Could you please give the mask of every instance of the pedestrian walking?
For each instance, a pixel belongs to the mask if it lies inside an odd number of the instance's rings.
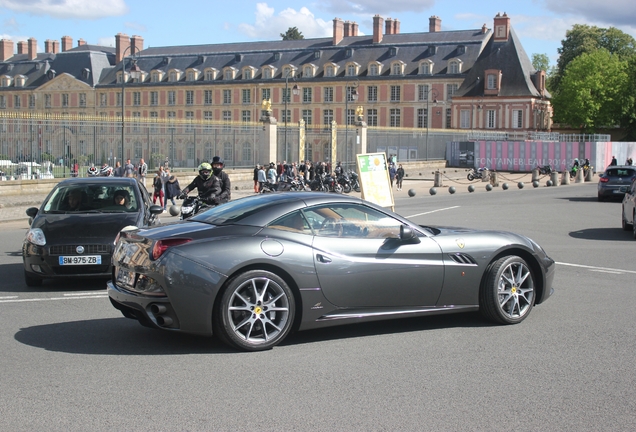
[[[175,200],[181,193],[181,189],[178,180],[174,175],[170,175],[170,176],[165,186],[166,191],[165,194],[165,203],[169,200],[171,201],[172,205],[176,205]]]
[[[124,176],[127,177],[134,177],[135,168],[130,159],[127,159],[126,163],[124,167]]]
[[[137,174],[138,181],[145,186],[146,177],[148,168],[146,163],[145,163],[143,158],[140,158]]]
[[[163,187],[161,176],[162,169],[158,169],[155,176],[153,180],[153,190],[154,188],[153,197],[153,204],[156,204],[157,199],[159,199],[159,203],[161,207],[164,207],[164,203],[163,198],[164,198]]]
[[[397,190],[402,190],[402,184],[405,173],[402,164],[399,164],[398,168],[396,171],[396,182]]]

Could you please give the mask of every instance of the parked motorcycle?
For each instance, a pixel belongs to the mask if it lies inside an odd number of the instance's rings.
[[[351,192],[352,188],[351,182],[348,175],[347,174],[343,172],[337,178],[337,182],[342,186],[343,190],[343,192],[347,194]]]
[[[324,174],[320,175],[315,176],[313,180],[309,184],[311,191],[328,192],[329,188],[326,182],[326,177]]]
[[[337,179],[332,175],[326,175],[325,182],[328,188],[328,191],[333,192],[340,194],[344,193],[343,192],[343,188],[342,185],[338,183]]]
[[[357,173],[353,171],[350,171],[346,174],[348,174],[351,184],[352,189],[356,192],[360,192],[360,188],[359,177]]]
[[[476,169],[473,168],[469,171],[467,175],[467,180],[472,181],[476,179],[483,179],[488,178],[490,174],[490,170],[488,168],[485,167]]]
[[[196,196],[186,196],[181,206],[180,220],[184,220],[189,218],[209,207],[200,197]]]
[[[544,166],[537,166],[537,168],[539,172],[539,174],[544,175],[550,175],[553,171],[551,165],[546,165]]]

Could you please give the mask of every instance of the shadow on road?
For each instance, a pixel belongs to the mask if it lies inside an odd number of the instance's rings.
[[[31,288],[27,287],[24,281],[24,268],[22,263],[14,263],[12,264],[0,264],[0,292],[9,293],[16,293],[20,292],[31,293],[40,293],[70,291],[79,291],[106,290],[106,278],[77,279],[44,280],[41,287],[37,287]]]
[[[15,334],[15,339],[20,343],[49,351],[82,354],[107,355],[166,355],[231,353],[236,351],[224,345],[216,338],[174,333],[144,327],[133,320],[121,317],[50,324],[23,328]],[[481,319],[477,313],[467,313],[442,316],[401,319],[378,322],[355,324],[301,332],[290,335],[280,346],[289,346],[334,340],[403,333],[461,327],[486,327],[491,325]]]
[[[629,241],[633,242],[634,240],[631,232],[624,231],[620,228],[593,228],[577,231],[570,232],[569,236],[573,238],[587,240],[617,241]]]

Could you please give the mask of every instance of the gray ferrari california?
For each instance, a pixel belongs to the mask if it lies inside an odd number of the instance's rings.
[[[211,209],[183,222],[144,229],[123,230],[119,235],[113,256],[113,278],[108,284],[109,299],[126,317],[135,319],[146,326],[173,331],[216,336],[226,343],[241,350],[254,351],[269,349],[280,343],[291,331],[376,320],[478,310],[488,320],[503,324],[517,324],[527,317],[534,306],[543,302],[552,294],[555,263],[536,242],[523,236],[506,232],[418,225],[386,209],[355,197],[310,192],[257,195],[239,199]]]

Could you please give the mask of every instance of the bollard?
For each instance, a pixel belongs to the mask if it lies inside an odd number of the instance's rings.
[[[583,169],[581,168],[579,168],[576,173],[575,179],[575,183],[583,183],[584,181],[583,173]]]
[[[497,187],[499,186],[498,177],[498,173],[493,171],[493,172],[490,173],[490,185],[494,186],[492,187]]]
[[[570,183],[569,171],[564,171],[562,174],[561,180],[561,184],[564,185],[569,185]]]
[[[441,173],[438,171],[435,172],[434,181],[434,187],[442,187],[442,173]]]
[[[550,179],[552,182],[552,186],[558,186],[559,182],[558,181],[558,172],[555,171],[550,174]]]
[[[585,181],[588,182],[592,182],[593,180],[593,175],[594,175],[591,168],[589,169],[588,169],[585,175]]]
[[[539,170],[538,168],[534,168],[532,171],[532,182],[540,180],[539,179],[540,175]]]

